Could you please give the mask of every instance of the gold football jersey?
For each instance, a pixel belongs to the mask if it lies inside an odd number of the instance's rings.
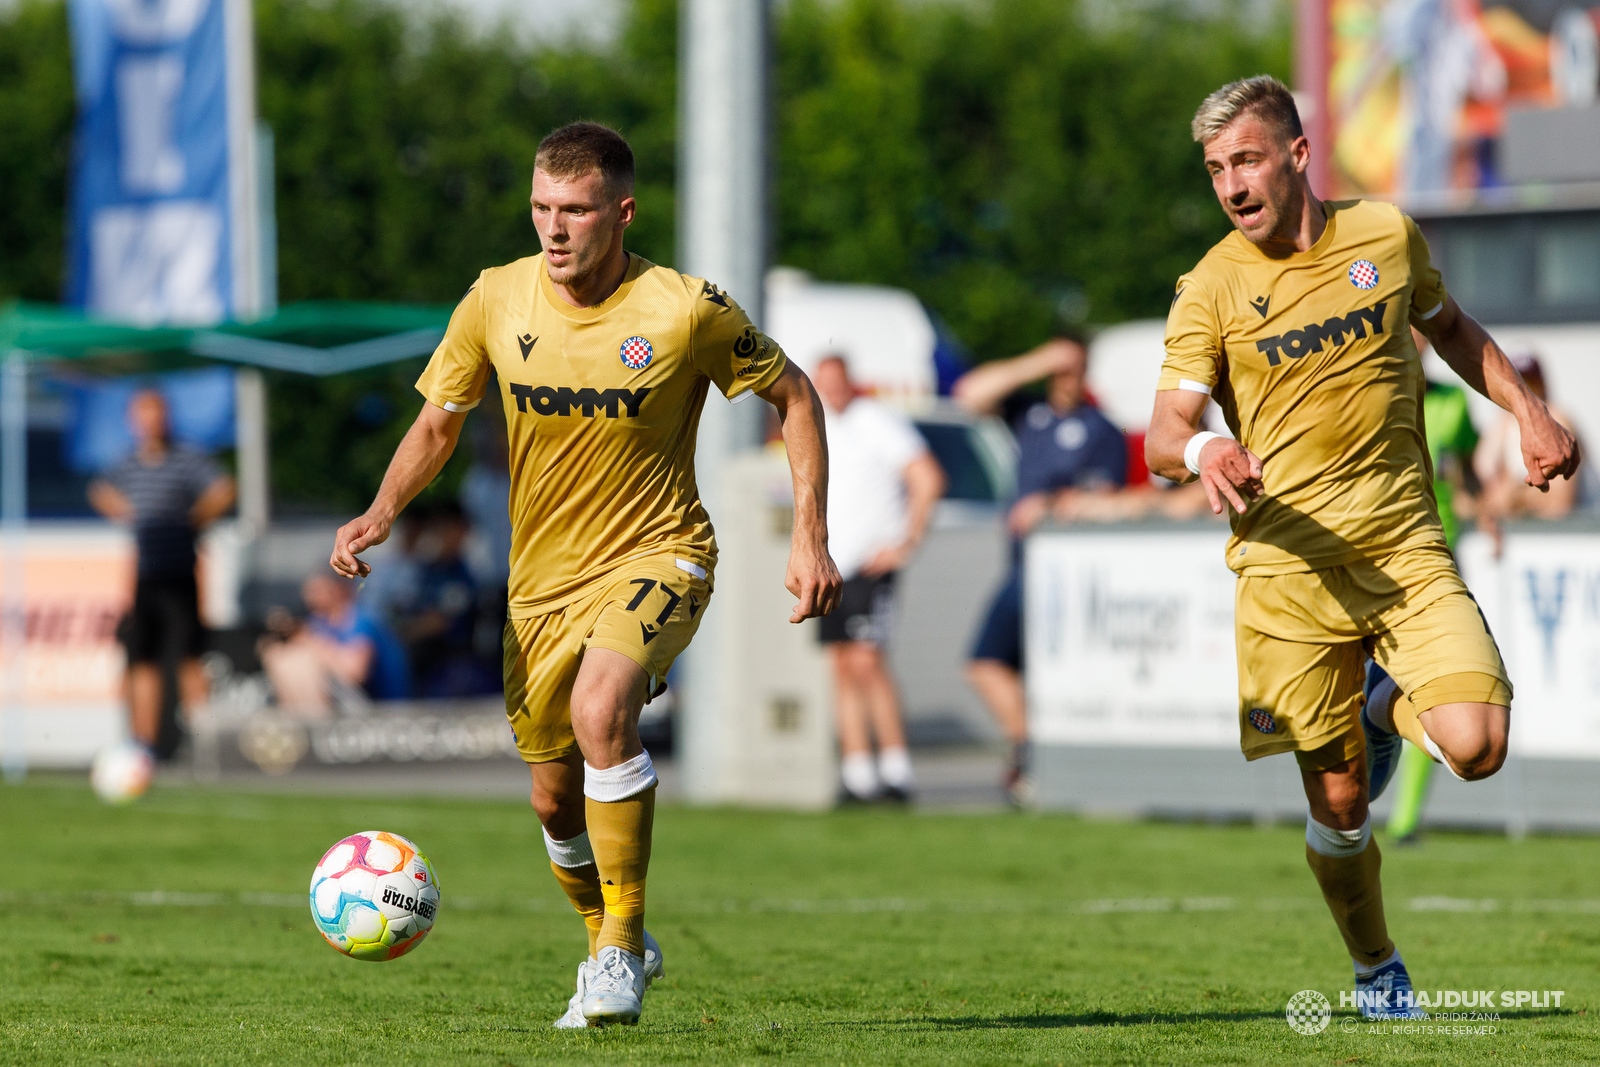
[[[554,291],[542,254],[483,271],[458,307],[417,388],[429,402],[452,411],[466,410],[483,399],[492,366],[497,375],[510,441],[512,543],[508,609],[512,618],[530,618],[561,608],[596,580],[630,559],[668,553],[707,571],[715,564],[716,548],[711,524],[697,494],[694,461],[698,422],[711,382],[730,400],[773,384],[787,363],[778,345],[756,330],[743,310],[716,286],[632,256],[622,286],[599,306],[574,309]]]
[[[1229,509],[1233,530],[1226,561],[1239,574],[1262,575],[1321,569],[1423,543],[1443,543],[1422,419],[1423,371],[1408,325],[1428,320],[1442,308],[1447,294],[1417,225],[1393,206],[1375,201],[1326,202],[1327,228],[1312,249],[1273,260],[1235,230],[1220,242],[1178,283],[1165,334],[1166,357],[1157,389],[1185,389],[1212,394],[1238,440],[1263,460],[1265,493],[1242,516]]]

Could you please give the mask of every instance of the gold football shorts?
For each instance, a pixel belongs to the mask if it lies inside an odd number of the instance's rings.
[[[593,588],[561,608],[537,617],[508,620],[504,641],[504,676],[507,713],[521,756],[531,764],[559,759],[577,750],[571,719],[570,697],[585,650],[604,647],[630,657],[649,677],[649,694],[657,692],[674,661],[690,643],[712,592],[711,575],[697,564],[667,555],[630,562],[595,583]]]
[[[1363,699],[1364,657],[1370,654],[1421,712],[1452,701],[1511,705],[1511,687],[1497,647],[1483,615],[1459,576],[1452,556],[1442,544],[1405,549],[1390,556],[1311,572],[1239,577],[1236,588],[1236,638],[1240,695],[1241,748],[1248,759],[1294,750],[1302,766],[1324,770],[1361,754],[1365,742],[1358,718]]]

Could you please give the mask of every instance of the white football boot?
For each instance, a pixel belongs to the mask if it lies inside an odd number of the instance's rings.
[[[644,930],[643,939],[645,952],[643,958],[644,962],[645,988],[648,989],[656,979],[665,977],[664,958],[659,944],[648,932]]]
[[[554,1028],[563,1029],[586,1028],[589,1024],[582,1011],[583,1001],[588,989],[591,971],[597,965],[595,959],[586,957],[578,966],[575,992],[570,999],[565,1013],[553,1023]]]
[[[582,1012],[591,1027],[611,1024],[632,1025],[637,1023],[642,1007],[642,1000],[646,983],[644,959],[617,946],[606,946],[601,949],[597,960],[591,967],[586,994],[582,1000]]]
[[[553,1023],[554,1028],[565,1029],[584,1028],[590,1025],[582,1010],[583,1000],[587,992],[591,970],[598,964],[592,957],[579,964],[575,992],[569,1000],[566,1012]],[[645,954],[644,961],[645,989],[649,988],[655,980],[665,976],[664,958],[658,942],[645,930],[644,935]]]

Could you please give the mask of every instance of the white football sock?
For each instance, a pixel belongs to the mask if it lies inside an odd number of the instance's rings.
[[[1425,747],[1430,756],[1436,761],[1444,766],[1457,780],[1466,781],[1451,765],[1436,742],[1424,731]]]
[[[625,800],[656,785],[658,780],[649,753],[643,751],[637,756],[614,767],[598,770],[584,761],[585,780],[584,789],[585,796],[596,801],[606,803]]]
[[[858,752],[845,755],[841,762],[841,777],[847,791],[858,798],[870,798],[878,791],[878,777],[871,754],[866,752]]]
[[[575,837],[564,841],[556,840],[544,829],[544,839],[549,857],[557,865],[568,869],[595,864],[592,848],[586,831]]]
[[[1307,821],[1306,842],[1312,850],[1324,856],[1337,858],[1357,855],[1366,849],[1371,838],[1370,817],[1356,830],[1340,830],[1321,824],[1308,815]]]
[[[903,790],[910,789],[913,779],[912,766],[908,751],[904,746],[884,749],[879,753],[877,767],[878,773],[884,784],[890,787]]]

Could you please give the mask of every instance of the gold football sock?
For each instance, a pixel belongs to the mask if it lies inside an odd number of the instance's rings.
[[[1381,856],[1376,841],[1369,839],[1364,850],[1353,855],[1331,856],[1320,853],[1307,842],[1306,857],[1351,956],[1360,966],[1369,967],[1384,961],[1395,949],[1387,933],[1380,880]]]
[[[594,951],[614,945],[642,957],[644,953],[644,923],[645,883],[650,855],[656,788],[653,782],[647,789],[621,800],[604,802],[586,796],[586,816],[604,902],[604,915]]]
[[[1427,735],[1420,721],[1418,711],[1410,699],[1403,693],[1397,694],[1393,707],[1392,713],[1395,732],[1423,751],[1428,751]]]
[[[591,863],[572,868],[562,867],[552,861],[551,866],[558,882],[575,909],[583,919],[587,930],[589,956],[594,957],[598,951],[597,942],[605,915],[605,903],[596,864]]]

